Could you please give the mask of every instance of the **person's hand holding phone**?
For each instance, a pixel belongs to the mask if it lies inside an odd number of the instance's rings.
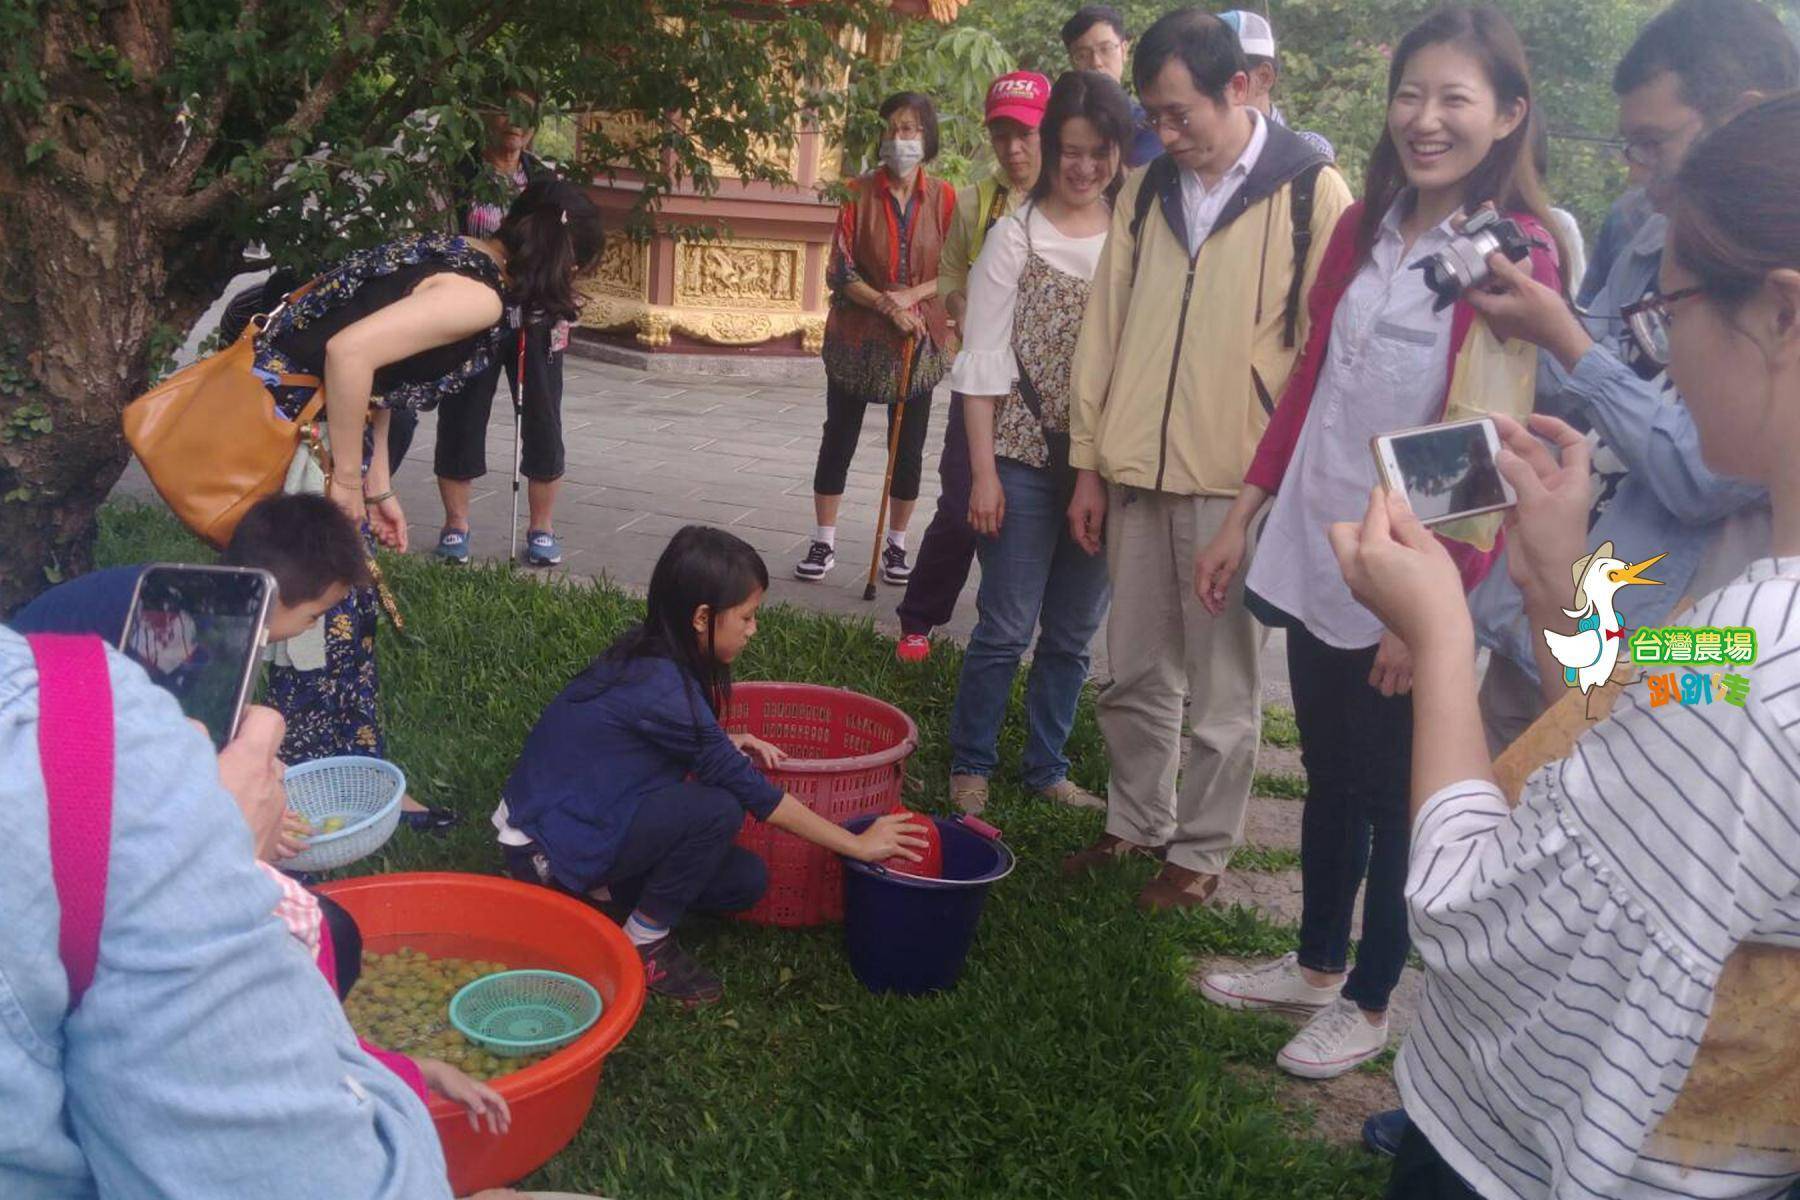
[[[258,857],[271,862],[278,848],[284,818],[288,810],[284,782],[285,768],[277,756],[285,734],[285,721],[277,710],[259,705],[245,708],[236,736],[218,755],[220,782],[235,799],[252,834]]]
[[[1473,629],[1458,567],[1435,536],[1424,527],[1400,497],[1379,487],[1373,490],[1363,522],[1336,522],[1329,531],[1331,544],[1353,596],[1380,619],[1414,654],[1425,655],[1425,647],[1453,637],[1467,643],[1473,653]]]
[[[1503,415],[1494,418],[1503,446],[1495,464],[1519,497],[1507,520],[1509,573],[1529,601],[1553,601],[1558,609],[1565,604],[1570,590],[1570,565],[1586,554],[1587,522],[1592,503],[1591,454],[1584,435],[1561,419],[1536,413],[1524,424]]]

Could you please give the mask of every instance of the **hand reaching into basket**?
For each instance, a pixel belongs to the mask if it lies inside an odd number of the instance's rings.
[[[788,756],[784,750],[773,744],[748,733],[733,733],[728,735],[733,744],[765,770],[772,770],[778,767]]]
[[[218,754],[219,781],[234,798],[252,834],[258,857],[273,862],[282,836],[283,816],[287,811],[286,792],[283,784],[284,766],[276,757],[285,734],[285,721],[277,711],[260,705],[245,708],[236,736]]]
[[[276,832],[275,844],[265,860],[277,864],[295,856],[308,848],[308,839],[317,832],[304,816],[290,808],[284,812]]]
[[[474,1079],[453,1065],[438,1059],[419,1057],[415,1061],[431,1091],[465,1107],[471,1128],[480,1133],[482,1117],[486,1119],[488,1132],[496,1135],[506,1133],[510,1127],[511,1118],[509,1106],[499,1092],[490,1086]]]
[[[850,856],[864,862],[880,862],[896,857],[912,863],[921,862],[929,843],[926,827],[918,822],[912,813],[889,813],[879,818],[861,834],[856,836],[856,848],[850,852]]]
[[[909,813],[891,813],[878,818],[859,835],[814,812],[793,794],[786,794],[766,819],[768,824],[801,837],[834,853],[865,862],[880,862],[897,856],[907,862],[920,862],[929,843],[926,829]]]

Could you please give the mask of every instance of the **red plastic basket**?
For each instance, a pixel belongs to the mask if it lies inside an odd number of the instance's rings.
[[[918,743],[917,725],[903,711],[883,701],[847,690],[807,684],[746,682],[734,685],[724,725],[731,732],[749,732],[785,750],[790,757],[767,777],[818,814],[834,822],[892,809],[900,800],[906,762]],[[799,927],[843,919],[842,868],[835,854],[761,822],[746,820],[737,842],[758,855],[768,867],[769,887],[763,898],[739,919],[778,926]]]

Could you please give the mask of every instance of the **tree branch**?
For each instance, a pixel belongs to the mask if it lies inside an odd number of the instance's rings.
[[[170,200],[184,196],[206,158],[216,144],[226,109],[236,89],[227,75],[221,82],[205,113],[197,117],[190,125],[185,143],[179,151],[161,187],[162,195]],[[244,0],[235,28],[236,42],[241,47],[260,15],[263,0]]]
[[[371,116],[362,132],[362,140],[366,143],[389,121],[410,111],[412,101],[421,89],[421,81],[432,79],[451,63],[455,55],[444,55],[423,71],[415,73],[407,80],[395,79],[371,107]],[[474,31],[467,44],[471,50],[478,48],[495,35],[511,16],[504,8],[495,7],[486,23]],[[398,95],[399,103],[394,102]]]
[[[319,80],[298,103],[292,116],[270,133],[255,156],[270,167],[285,165],[295,157],[289,142],[308,136],[367,56],[357,43],[382,36],[394,20],[402,0],[379,0],[357,27],[347,32],[343,44]],[[230,176],[221,176],[195,194],[167,198],[156,208],[155,219],[167,230],[187,229],[207,219],[231,197],[244,192],[245,184]],[[272,188],[272,182],[262,186],[265,191]]]

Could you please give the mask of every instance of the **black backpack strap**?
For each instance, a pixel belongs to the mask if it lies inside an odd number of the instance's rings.
[[[1008,196],[1008,188],[1002,184],[997,184],[984,219],[983,232],[984,237],[1005,213],[1005,208]]]
[[[1021,398],[1027,409],[1041,425],[1043,421],[1042,400],[1022,359],[1015,347],[1014,352],[1015,363],[1018,371],[1018,387]]]
[[[1326,164],[1322,161],[1312,164],[1293,179],[1290,210],[1292,223],[1293,271],[1284,313],[1283,346],[1290,349],[1296,344],[1298,318],[1302,301],[1306,267],[1312,242],[1312,224],[1317,179]]]
[[[1146,169],[1139,189],[1134,198],[1133,216],[1128,228],[1133,240],[1131,282],[1134,287],[1137,273],[1141,243],[1141,231],[1150,210],[1161,190],[1162,176],[1174,167],[1169,155],[1165,154],[1153,160]]]

